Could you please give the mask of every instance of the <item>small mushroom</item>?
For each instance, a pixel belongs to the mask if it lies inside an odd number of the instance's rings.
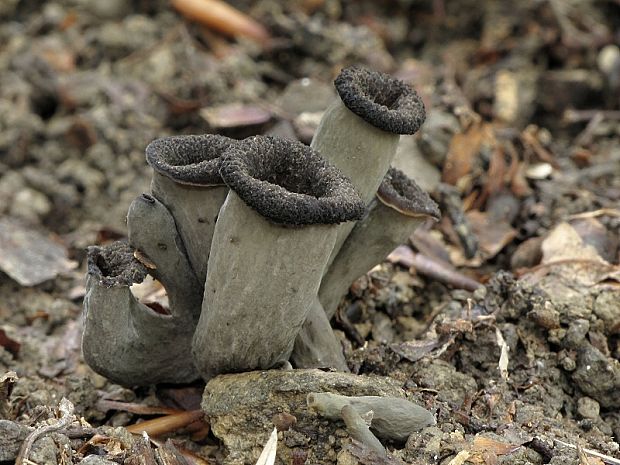
[[[146,153],[147,161],[154,171],[151,187],[152,195],[167,207],[173,216],[185,247],[192,267],[201,283],[205,280],[211,240],[218,213],[228,191],[219,174],[219,157],[235,141],[219,135],[191,135],[187,136],[173,136],[156,139],[147,146]]]
[[[298,337],[292,359],[303,362],[304,367],[320,367],[320,360],[333,359],[335,355],[329,355],[334,348],[324,342],[328,335],[322,334],[320,343],[314,335],[317,329],[329,324],[329,319],[334,315],[340,301],[354,281],[380,262],[395,248],[406,241],[416,228],[429,218],[438,219],[440,214],[437,206],[426,193],[419,188],[416,183],[399,170],[391,168],[380,186],[375,198],[371,203],[364,217],[358,221],[322,280],[319,292],[319,299],[327,315],[322,316],[315,305]]]
[[[246,139],[228,149],[221,162],[220,173],[230,190],[220,211],[214,232],[204,293],[203,308],[193,342],[193,354],[196,365],[204,378],[208,379],[220,373],[270,368],[288,360],[296,337],[317,294],[322,274],[334,244],[338,223],[358,219],[363,215],[364,206],[352,185],[336,168],[326,162],[318,153],[298,142],[272,137],[258,136]]]
[[[370,428],[379,438],[405,442],[411,433],[436,424],[436,420],[431,412],[405,399],[396,397],[364,396],[346,396],[325,392],[320,393],[310,393],[307,397],[307,404],[310,409],[316,411],[328,419],[337,420],[341,419],[341,413],[344,406],[349,405],[362,416],[372,412],[372,422]]]
[[[356,67],[342,69],[334,84],[340,97],[325,113],[313,138],[311,146],[337,167],[350,179],[366,205],[372,200],[395,155],[401,134],[415,134],[425,120],[425,110],[422,100],[414,90],[405,83],[386,74]],[[340,227],[336,244],[329,261],[330,265],[355,224],[347,224]]]
[[[166,314],[139,302],[131,292],[130,285],[143,281],[149,271],[144,265],[134,258],[135,249],[125,242],[117,242],[105,247],[89,247],[88,252],[88,263],[87,290],[84,300],[84,330],[82,338],[82,349],[86,363],[96,372],[119,384],[127,386],[152,384],[164,382],[181,383],[193,381],[199,377],[189,354],[196,316],[192,314],[192,309],[199,308],[201,299],[200,286],[195,291],[196,281],[188,262],[182,258],[177,258],[179,251],[174,247],[177,241],[172,218],[161,204],[152,204],[152,221],[144,221],[152,226],[162,228],[158,244],[162,246],[150,259],[157,264],[157,275],[169,292],[170,314]],[[185,278],[190,281],[183,287],[172,286]],[[141,203],[151,201],[145,198]],[[131,206],[136,208],[136,202]]]
[[[346,240],[322,281],[319,293],[319,298],[329,318],[334,315],[340,301],[347,293],[349,288],[354,281],[386,258],[389,253],[399,245],[404,244],[416,228],[430,218],[437,220],[440,216],[439,209],[433,200],[412,180],[399,170],[391,168],[380,186],[363,219],[357,222],[351,233]]]

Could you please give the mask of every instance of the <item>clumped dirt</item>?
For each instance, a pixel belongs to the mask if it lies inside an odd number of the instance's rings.
[[[354,463],[471,464],[618,463],[620,428],[620,66],[620,4],[613,0],[497,2],[407,0],[380,2],[239,0],[231,3],[263,24],[273,38],[267,47],[251,39],[232,40],[182,18],[166,1],[8,0],[0,6],[0,251],[0,286],[0,463],[13,463],[26,437],[37,437],[27,459],[39,464],[180,463],[254,463],[274,424],[279,427],[279,463]],[[422,227],[384,262],[354,283],[332,323],[342,341],[350,368],[362,384],[339,384],[341,394],[383,393],[381,386],[436,412],[437,424],[412,434],[405,444],[386,444],[391,454],[380,460],[349,436],[343,424],[309,415],[295,393],[255,383],[266,404],[219,404],[230,431],[213,415],[213,431],[197,416],[204,384],[128,389],[112,384],[86,367],[80,353],[82,299],[84,295],[85,247],[124,238],[126,209],[135,197],[148,190],[151,175],[144,159],[144,146],[155,137],[173,134],[219,133],[238,138],[265,132],[310,141],[321,114],[334,96],[331,81],[341,68],[353,63],[388,72],[413,85],[425,100],[429,118],[418,135],[402,138],[397,164],[430,191],[442,210],[442,220]],[[162,417],[163,437],[149,430],[157,445],[136,434],[140,421]],[[43,261],[32,259],[28,241],[35,241]]]

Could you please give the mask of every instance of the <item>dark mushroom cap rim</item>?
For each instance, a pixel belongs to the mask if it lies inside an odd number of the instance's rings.
[[[401,171],[394,168],[390,168],[377,192],[377,197],[382,203],[404,215],[412,217],[423,218],[432,218],[436,220],[440,218],[440,212],[436,203],[413,180],[409,178]]]
[[[87,259],[88,275],[96,278],[98,282],[107,287],[120,286],[130,286],[135,283],[140,283],[145,279],[148,273],[147,268],[134,257],[134,249],[127,243],[123,241],[119,241],[102,247],[96,246],[89,247],[87,251]]]
[[[344,68],[334,82],[335,86],[342,101],[347,108],[370,124],[382,130],[397,134],[414,134],[424,122],[426,116],[423,102],[417,93],[405,83],[387,74],[356,67]]]
[[[224,185],[219,173],[220,157],[228,147],[237,142],[232,139],[218,135],[201,135],[173,136],[160,138],[153,141],[146,147],[146,158],[149,165],[158,173],[169,178],[179,184],[192,186],[207,187]]]
[[[220,173],[227,185],[249,206],[271,222],[288,225],[331,224],[360,219],[364,212],[364,205],[352,184],[340,171],[321,157],[319,153],[299,142],[268,136],[256,136],[244,140],[235,146],[231,146],[222,159]]]

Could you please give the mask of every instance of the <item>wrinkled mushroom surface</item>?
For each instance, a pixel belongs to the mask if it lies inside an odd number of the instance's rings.
[[[156,139],[149,144],[146,149],[146,158],[149,165],[159,174],[169,178],[178,184],[191,185],[200,187],[221,185],[222,181],[219,172],[219,157],[234,141],[226,137],[217,135],[188,135],[186,136],[172,136]]]
[[[342,101],[347,108],[370,124],[384,131],[401,135],[417,133],[425,119],[425,114],[423,102],[417,93],[405,83],[387,74],[358,67],[351,67],[342,70],[334,82],[337,91]]]
[[[339,223],[361,218],[364,211],[364,207],[350,181],[336,168],[325,161],[319,153],[300,143],[293,143],[289,140],[266,136],[250,138],[228,150],[221,163],[220,173],[225,183],[249,206],[262,216],[275,223],[290,225],[329,224]]]

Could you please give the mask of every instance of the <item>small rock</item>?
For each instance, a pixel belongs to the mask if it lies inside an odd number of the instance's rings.
[[[223,105],[205,108],[200,111],[200,115],[204,118],[211,127],[217,129],[223,129],[260,126],[267,123],[271,118],[271,113],[263,108],[255,105],[246,105],[239,103],[232,103]]]
[[[78,461],[78,465],[117,465],[117,463],[100,456],[94,455],[89,455],[79,462]]]
[[[536,306],[533,310],[529,312],[527,316],[535,322],[540,326],[546,329],[555,329],[560,327],[560,315],[558,311],[554,308],[551,302],[547,301],[544,306]]]
[[[593,399],[599,402],[600,405],[606,408],[615,408],[620,407],[620,362],[610,357],[607,357],[587,342],[582,344],[582,348],[578,351],[577,362],[577,369],[572,373],[572,378],[579,388],[586,394]]]
[[[11,217],[0,218],[0,269],[23,286],[32,286],[53,278],[60,273],[66,272],[75,268],[76,264],[66,258],[67,251],[64,247],[41,234],[25,226]]]
[[[29,429],[12,421],[0,419],[0,462],[5,462],[14,461],[16,458],[20,447],[23,441],[29,433]]]
[[[29,188],[24,188],[15,193],[10,211],[11,215],[24,219],[32,223],[39,223],[46,215],[50,213],[52,206],[47,197],[39,191]]]
[[[584,319],[577,319],[571,323],[563,340],[563,345],[568,348],[576,348],[580,347],[583,343],[590,328],[589,321]]]
[[[352,396],[369,395],[405,397],[398,382],[390,378],[374,376],[357,376],[346,373],[331,373],[318,370],[299,370],[281,371],[272,370],[261,372],[253,372],[218,376],[207,383],[203,399],[202,406],[208,417],[214,435],[222,440],[230,452],[225,463],[254,463],[274,426],[273,419],[284,412],[298,420],[287,430],[280,433],[284,436],[278,447],[278,455],[283,463],[292,463],[293,450],[287,445],[292,435],[296,445],[310,440],[314,446],[309,451],[306,463],[319,463],[318,457],[324,457],[329,451],[338,448],[329,443],[329,437],[335,435],[338,424],[334,422],[327,422],[316,414],[309,411],[306,404],[306,397],[311,392],[332,392]],[[308,437],[307,431],[313,431],[312,438]]]
[[[611,334],[613,334],[620,331],[620,292],[612,290],[603,290],[596,298],[594,302],[594,312],[597,317],[604,321],[605,325],[605,331]]]
[[[577,402],[577,411],[582,418],[590,419],[594,420],[598,418],[600,411],[600,407],[599,403],[595,400],[588,397],[580,397]]]

